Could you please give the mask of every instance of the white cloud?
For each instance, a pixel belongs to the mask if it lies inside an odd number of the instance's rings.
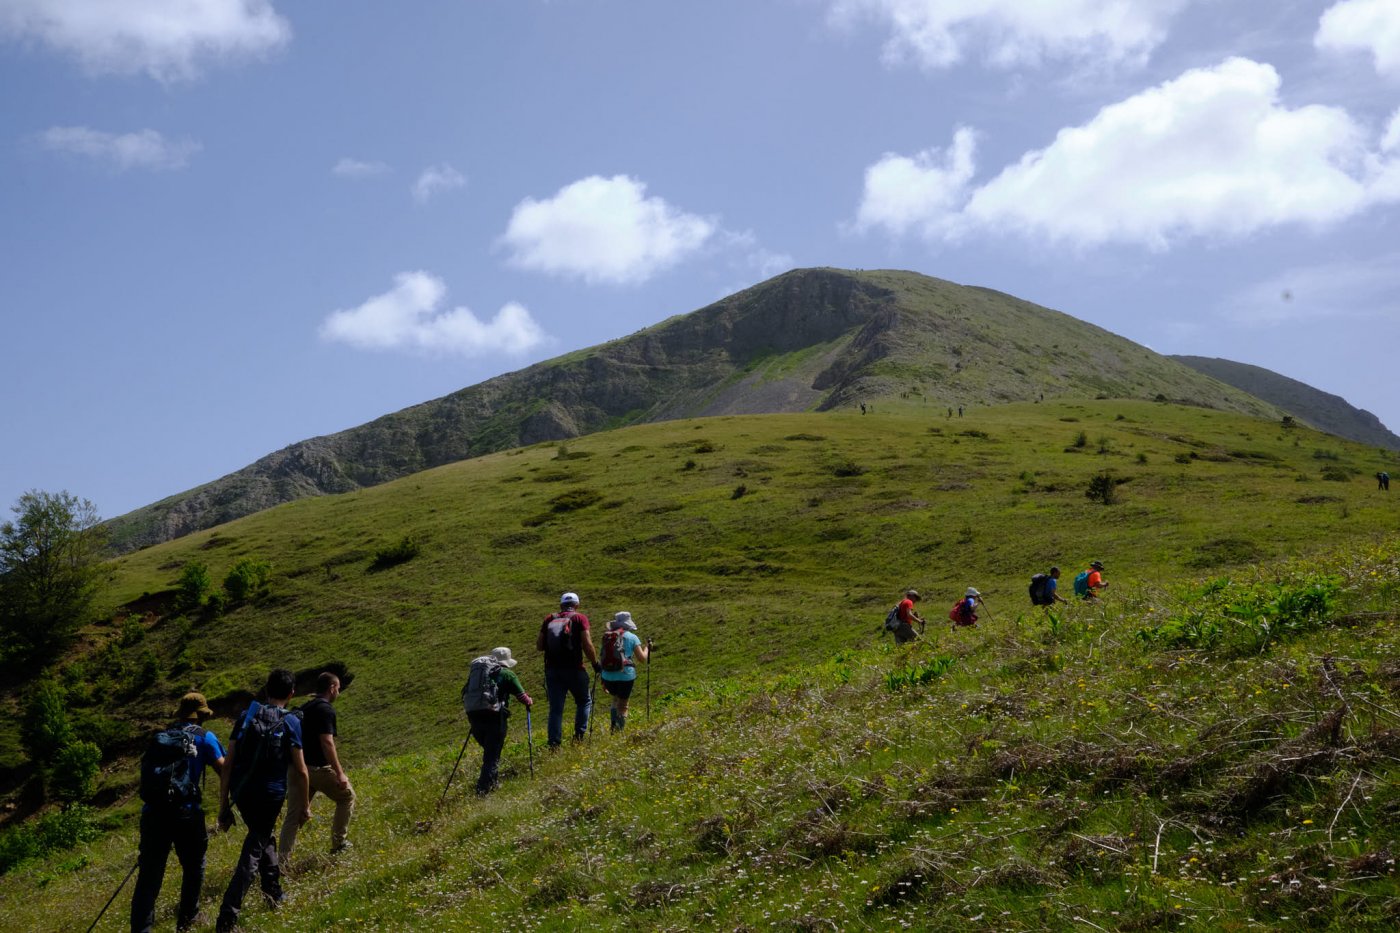
[[[510,262],[523,269],[581,278],[590,283],[641,283],[701,248],[719,230],[715,220],[681,212],[659,197],[645,197],[646,184],[627,175],[609,177],[591,176],[569,184],[547,200],[524,199],[515,208],[501,242],[511,250]]]
[[[185,167],[190,157],[201,149],[201,145],[190,140],[168,140],[160,133],[150,129],[124,134],[113,134],[85,127],[52,127],[39,135],[39,142],[49,150],[73,154],[109,163],[120,170],[137,168],[153,170],[171,170]]]
[[[441,193],[462,187],[466,184],[466,178],[446,162],[424,169],[412,186],[412,195],[415,201],[422,204]]]
[[[1400,109],[1397,109],[1392,115],[1382,138],[1380,146],[1383,152],[1400,154]]]
[[[330,169],[334,175],[347,178],[364,178],[384,174],[390,171],[389,166],[383,162],[375,161],[362,161],[346,157],[341,159]]]
[[[1342,0],[1326,10],[1321,17],[1314,41],[1316,48],[1340,52],[1359,51],[1371,53],[1376,70],[1383,75],[1400,78],[1400,4],[1393,0]]]
[[[1370,206],[1399,197],[1400,160],[1386,160],[1367,149],[1364,131],[1343,109],[1313,105],[1290,110],[1278,103],[1279,77],[1272,67],[1237,57],[1213,68],[1197,69],[1103,109],[1086,124],[1061,130],[1049,147],[1027,153],[987,183],[966,193],[960,206],[946,206],[965,173],[955,157],[939,164],[894,163],[889,155],[867,171],[867,190],[858,216],[865,227],[882,226],[896,233],[914,226],[931,235],[958,236],[977,230],[1024,233],[1084,245],[1129,241],[1159,249],[1184,236],[1240,236],[1283,224],[1325,225],[1350,217]],[[897,195],[877,169],[901,170],[913,195],[909,204],[897,204]]]
[[[371,350],[406,350],[426,353],[477,356],[494,353],[521,354],[541,344],[546,336],[525,307],[512,301],[501,308],[490,322],[481,320],[466,307],[443,308],[447,290],[442,280],[422,270],[398,274],[393,290],[371,298],[356,308],[333,311],[323,322],[319,331],[322,339]]]
[[[966,197],[966,189],[974,174],[975,134],[968,128],[958,128],[948,150],[928,149],[910,158],[889,152],[865,171],[864,194],[854,226],[860,231],[882,227],[896,235],[902,235],[914,227],[929,235],[936,234]]]
[[[870,17],[887,24],[893,33],[885,48],[886,61],[899,64],[911,59],[926,69],[946,68],[959,63],[975,49],[993,66],[1008,67],[1037,64],[1045,60],[1072,60],[1140,63],[1164,40],[1169,20],[1189,0],[832,0],[833,19],[843,23],[859,17]]]
[[[97,73],[134,74],[144,72],[160,80],[195,77],[202,62],[260,55],[288,43],[291,27],[273,8],[269,0],[0,0],[0,34],[19,40],[35,40],[76,58],[90,71]]]

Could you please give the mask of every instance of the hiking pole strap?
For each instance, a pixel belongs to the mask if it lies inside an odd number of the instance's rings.
[[[139,855],[137,860],[92,923],[86,933],[92,933],[101,919],[129,880],[136,871],[140,864]]]

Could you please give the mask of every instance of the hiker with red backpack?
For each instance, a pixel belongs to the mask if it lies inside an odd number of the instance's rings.
[[[201,725],[213,714],[202,694],[191,692],[180,699],[175,722],[154,736],[141,761],[140,796],[144,802],[141,810],[137,880],[131,902],[130,918],[132,933],[148,933],[154,925],[156,903],[163,880],[169,852],[173,846],[183,872],[176,918],[177,929],[187,929],[195,923],[204,876],[208,834],[203,805],[202,782],[205,766],[221,771],[226,755],[217,737]]]
[[[974,587],[968,587],[964,597],[954,604],[949,613],[949,617],[954,628],[975,626],[979,618],[975,611],[980,604],[985,610],[985,604],[979,591]]]
[[[581,740],[587,735],[593,699],[588,674],[583,662],[586,656],[595,673],[601,672],[601,665],[590,635],[588,617],[577,611],[580,599],[573,591],[561,595],[559,610],[544,619],[537,640],[537,648],[545,655],[545,682],[548,704],[547,735],[549,747],[553,750],[562,746],[563,713],[566,700],[571,694],[575,703],[574,739]]]
[[[602,642],[601,677],[604,689],[613,698],[610,713],[611,731],[619,732],[624,729],[630,696],[637,678],[636,659],[649,664],[649,654],[652,646],[649,639],[644,645],[636,632],[637,627],[628,611],[619,611],[609,625]]]
[[[463,705],[470,724],[470,734],[483,749],[483,759],[476,790],[477,796],[485,796],[497,787],[499,759],[507,736],[510,698],[515,696],[529,709],[534,704],[513,669],[517,663],[508,647],[497,647],[489,654],[472,660],[468,679],[462,690]]]

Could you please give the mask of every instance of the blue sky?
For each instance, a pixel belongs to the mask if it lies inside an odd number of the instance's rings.
[[[0,505],[30,488],[71,490],[110,517],[218,477],[302,438],[338,431],[560,353],[620,336],[796,266],[897,267],[997,289],[1079,316],[1163,352],[1220,356],[1264,366],[1338,394],[1400,429],[1395,362],[1400,336],[1400,0],[705,0],[487,0],[303,3],[273,0],[0,0],[0,394]]]

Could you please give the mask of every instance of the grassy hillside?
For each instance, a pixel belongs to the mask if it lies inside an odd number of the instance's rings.
[[[1361,443],[1392,449],[1400,449],[1400,438],[1386,428],[1374,414],[1351,405],[1344,399],[1264,368],[1222,359],[1193,356],[1172,356],[1177,361],[1268,402],[1321,430]]]
[[[1394,541],[1373,543],[1395,527],[1396,501],[1375,492],[1369,476],[1388,461],[1373,449],[1235,414],[1146,402],[1068,402],[975,408],[950,420],[914,398],[878,405],[878,412],[732,417],[648,425],[483,457],[345,496],[301,501],[115,561],[113,601],[146,610],[86,634],[88,655],[106,645],[103,666],[69,679],[88,716],[154,722],[191,686],[218,700],[256,686],[272,663],[301,668],[340,658],[358,675],[341,699],[342,747],[364,799],[353,857],[300,884],[287,924],[471,929],[483,910],[544,929],[630,921],[672,928],[808,919],[807,927],[886,926],[891,919],[1013,929],[1071,926],[1076,913],[1115,929],[1111,914],[1211,928],[1302,915],[1257,887],[1320,878],[1359,924],[1394,908],[1394,882],[1383,856],[1395,818],[1393,759]],[[427,816],[463,732],[456,699],[468,659],[498,643],[515,647],[526,686],[541,695],[542,671],[530,647],[540,619],[564,588],[578,590],[596,620],[626,607],[659,645],[652,681],[655,728],[554,757],[488,804],[455,803],[433,834],[412,836],[413,822]],[[113,802],[100,840],[0,876],[9,929],[68,926],[100,907],[134,845],[133,765],[109,765],[100,799]],[[1192,617],[1190,606],[1236,604],[1269,621],[1247,593],[1188,594],[1177,583],[1228,574],[1240,581],[1285,579],[1305,593],[1321,571],[1341,576],[1327,611],[1258,651],[1239,619]],[[184,562],[203,559],[218,577],[241,556],[262,556],[275,568],[268,597],[201,624],[158,613]],[[976,631],[945,634],[904,654],[879,647],[875,629],[903,586],[926,592],[925,614],[935,620],[969,583],[985,592],[994,616]],[[1107,562],[1111,599],[1099,611],[1078,607],[1053,625],[1024,611],[1026,577],[1056,561],[1071,574],[1093,557]],[[1335,707],[1318,658],[1336,655],[1347,711],[1313,731]],[[416,559],[371,571],[375,553],[409,536],[421,547]],[[210,892],[224,883],[237,840],[219,839],[211,850]],[[139,670],[153,658],[156,682],[132,696],[110,670]],[[1105,470],[1115,481],[1116,505],[1091,503],[1084,491]],[[579,856],[559,878],[544,869],[569,839]],[[327,828],[318,820],[305,848],[312,866]],[[1273,751],[1306,771],[1270,771]],[[525,760],[518,744],[507,753],[518,778]],[[1168,618],[1181,624],[1145,641]]]
[[[125,550],[163,541],[297,499],[370,487],[435,466],[541,441],[567,439],[631,424],[701,416],[830,410],[901,397],[943,407],[1047,398],[1130,398],[1168,400],[1274,418],[1280,414],[1273,406],[1100,328],[1005,294],[907,272],[806,269],[791,272],[621,339],[566,354],[326,437],[296,443],[226,477],[122,516],[109,523],[116,546]]]

